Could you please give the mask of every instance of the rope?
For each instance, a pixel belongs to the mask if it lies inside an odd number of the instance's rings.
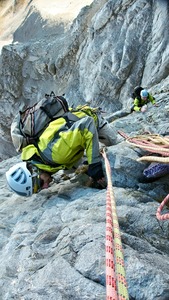
[[[159,135],[153,134],[143,135],[139,135],[135,137],[130,137],[122,131],[118,131],[119,134],[126,139],[127,142],[136,146],[144,149],[151,152],[165,156],[166,157],[152,156],[144,156],[140,158],[137,159],[137,161],[148,161],[152,162],[169,163],[169,137],[167,136],[163,137]],[[156,214],[156,218],[159,220],[165,220],[169,219],[169,213],[162,215],[162,210],[166,203],[168,202],[169,198],[169,193],[164,199],[161,204],[157,210]]]
[[[159,220],[165,220],[169,219],[169,213],[167,213],[163,215],[161,213],[163,209],[164,205],[165,206],[169,199],[169,193],[162,202],[157,210],[156,214],[156,218]]]
[[[107,187],[106,213],[106,300],[129,300],[129,298],[125,273],[123,252],[120,233],[117,215],[116,210],[116,205],[113,190],[111,178],[111,168],[105,152],[103,149],[102,155],[105,161],[106,172],[108,184]]]
[[[159,154],[165,156],[169,156],[169,137],[167,136],[163,137],[159,135],[155,134],[151,134],[139,135],[134,137],[130,137],[126,134],[121,131],[118,131],[119,134],[125,138],[128,143],[143,149],[153,153]],[[144,160],[143,158],[139,160]],[[149,160],[150,162],[150,157]]]
[[[137,159],[137,161],[143,161],[158,162],[165,163],[169,163],[169,157],[165,157],[151,156],[144,156],[142,157]]]

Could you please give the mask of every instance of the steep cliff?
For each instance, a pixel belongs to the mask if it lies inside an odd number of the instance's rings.
[[[169,254],[168,229],[168,221],[161,222],[156,219],[156,212],[160,202],[169,192],[168,175],[151,183],[142,182],[142,172],[148,164],[136,161],[142,152],[128,144],[117,132],[121,130],[130,135],[141,134],[145,132],[159,133],[163,135],[169,132],[168,118],[169,114],[168,98],[169,94],[168,58],[169,48],[168,38],[169,4],[167,0],[127,0],[63,1],[50,1],[50,5],[41,0],[23,1],[0,1],[1,54],[0,61],[0,98],[1,102],[0,153],[1,160],[0,173],[1,188],[0,193],[0,213],[1,217],[0,232],[0,299],[43,299],[104,300],[106,296],[105,279],[105,238],[106,190],[100,191],[91,189],[69,181],[63,181],[56,174],[56,183],[47,190],[44,190],[28,199],[20,197],[8,190],[5,178],[5,171],[20,159],[12,145],[10,135],[10,125],[16,111],[22,106],[32,104],[52,90],[59,95],[64,93],[70,105],[89,102],[94,106],[99,105],[106,112],[105,114],[119,137],[119,143],[106,149],[112,172],[112,179],[124,252],[126,275],[130,300],[169,300],[169,277],[168,258]],[[148,89],[156,99],[157,107],[150,105],[146,113],[137,113],[130,110],[132,102],[131,96],[133,89],[136,85],[141,85]]]

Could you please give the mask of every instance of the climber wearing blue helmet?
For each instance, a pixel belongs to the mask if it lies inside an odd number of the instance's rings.
[[[145,112],[147,109],[147,105],[150,101],[154,106],[156,104],[155,99],[147,90],[142,88],[139,93],[139,95],[136,95],[135,99],[134,100],[134,105],[133,109],[134,111],[138,111]]]
[[[147,100],[148,95],[148,91],[145,89],[143,89],[140,93],[142,99],[146,98]]]

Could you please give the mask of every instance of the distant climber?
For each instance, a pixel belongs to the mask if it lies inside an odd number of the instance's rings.
[[[154,105],[156,105],[156,103],[155,99],[147,90],[142,88],[143,87],[136,87],[132,96],[133,96],[134,100],[133,111],[137,111],[144,112],[147,110],[147,104],[151,102]]]
[[[153,105],[157,106],[156,103],[155,99],[147,90],[140,86],[136,86],[128,101],[126,101],[123,108],[117,111],[110,115],[107,119],[108,122],[112,122],[117,119],[120,118],[124,117],[134,112],[134,111],[138,111],[145,112],[147,109],[147,104],[151,102]]]

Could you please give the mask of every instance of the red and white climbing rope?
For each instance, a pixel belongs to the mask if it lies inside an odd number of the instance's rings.
[[[128,135],[121,131],[119,131],[117,132],[127,140],[125,141],[129,143],[132,145],[148,151],[149,152],[162,155],[167,157],[169,156],[169,137],[167,136],[163,137],[159,135],[155,134],[147,134],[130,137]],[[149,156],[149,160],[151,161],[152,156]],[[144,160],[144,157],[140,159],[140,160]],[[168,157],[168,162],[169,162],[169,158]],[[148,160],[148,158],[145,159]],[[167,160],[166,158],[165,161]]]
[[[103,150],[102,154],[105,161],[105,165],[107,178],[107,189],[106,212],[106,300],[129,300],[129,298],[125,273],[123,251],[122,247],[120,231],[118,221],[116,210],[116,205],[113,190],[111,176],[111,170],[109,162],[106,155],[105,151]]]
[[[164,199],[157,210],[156,216],[158,220],[165,220],[169,219],[169,213],[163,214],[162,216],[162,211],[164,207],[169,200],[169,193]]]
[[[163,137],[159,135],[155,134],[137,135],[139,136],[134,137],[130,137],[125,133],[121,131],[117,132],[126,139],[126,141],[135,146],[156,154],[158,155],[156,156],[144,156],[136,160],[141,161],[146,161],[164,163],[169,163],[169,137],[167,136]],[[156,215],[157,219],[160,220],[168,220],[169,218],[169,213],[163,214],[162,216],[162,211],[164,207],[169,200],[169,193],[162,202],[157,210]],[[157,156],[160,154],[162,157]]]

